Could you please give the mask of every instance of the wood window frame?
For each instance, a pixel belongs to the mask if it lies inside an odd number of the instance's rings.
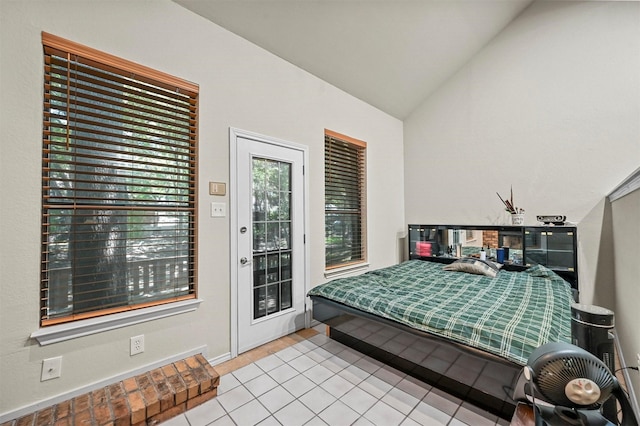
[[[44,66],[45,79],[44,88],[43,141],[43,178],[42,231],[41,305],[40,326],[45,327],[56,327],[73,321],[94,319],[87,327],[92,329],[99,328],[106,322],[95,318],[113,315],[113,322],[120,324],[144,321],[143,317],[150,319],[195,309],[197,297],[197,184],[198,98],[199,88],[196,84],[42,31],[42,40],[45,61]],[[105,128],[112,126],[121,130],[126,126],[136,126],[133,122],[144,122],[149,134],[159,141],[156,132],[170,133],[179,131],[179,125],[186,129],[180,137],[183,148],[177,149],[170,142],[165,150],[161,142],[152,142],[160,148],[145,148],[154,159],[148,161],[162,162],[161,155],[155,151],[174,150],[176,159],[180,154],[188,166],[181,167],[188,172],[179,182],[183,187],[182,191],[176,190],[176,197],[186,201],[175,201],[171,204],[176,206],[164,210],[172,209],[188,218],[187,230],[188,262],[187,271],[188,288],[186,294],[157,299],[149,302],[137,302],[129,304],[55,316],[49,315],[49,298],[51,294],[49,260],[50,232],[52,228],[48,212],[55,209],[61,210],[68,206],[67,202],[60,203],[58,199],[70,197],[53,197],[49,165],[59,160],[51,160],[52,148],[51,114],[53,102],[66,105],[67,111],[55,111],[68,120],[58,120],[56,139],[67,139],[67,148],[73,144],[72,139],[83,139],[79,136],[70,136],[74,132],[69,123],[73,121],[71,93],[79,87],[72,87],[71,73],[76,73],[75,82],[86,85],[87,100],[93,97],[96,103],[86,102],[85,115],[99,117]],[[125,86],[146,95],[139,95],[140,103],[155,97],[152,91],[157,90],[159,94],[157,103],[151,101],[146,113],[155,108],[151,113],[153,118],[138,116],[136,108],[127,103],[129,112],[120,114],[128,123],[119,127],[120,123],[113,124],[105,119],[104,115],[113,113],[113,106],[109,106],[106,97],[94,96],[92,90],[96,92],[109,85],[110,79],[104,76],[109,75],[115,80],[126,81]],[[68,154],[74,158],[82,157],[84,162],[103,161],[106,156],[121,157],[123,151],[118,152],[114,150],[131,143],[109,142],[94,152],[85,147],[75,147],[76,151],[85,150],[84,154]],[[100,204],[101,200],[96,199],[96,206],[86,205],[73,207],[74,212],[82,209],[132,211],[143,211],[149,218],[153,213],[153,206],[135,206],[133,201],[125,207]],[[174,96],[182,106],[183,116],[189,118],[161,117],[168,108],[157,108],[160,104],[170,105]],[[66,58],[67,71],[66,80],[64,74],[56,71],[58,82],[51,82],[52,57]],[[167,178],[165,184],[143,184],[161,191],[177,181]],[[144,308],[153,308],[132,321],[128,312]],[[85,77],[79,78],[78,69],[72,70],[72,62],[78,67],[86,67]],[[57,84],[57,102],[52,100],[52,86]],[[94,78],[107,82],[96,85],[87,81]],[[60,122],[65,122],[67,129],[61,132]],[[129,160],[129,164],[138,164],[142,160]],[[180,113],[177,106],[173,111],[176,117]],[[170,268],[164,275],[171,277],[172,273]],[[121,164],[111,169],[125,169]],[[37,338],[47,332],[31,335]],[[101,132],[102,128],[94,125],[94,129]],[[166,308],[158,307],[167,304],[174,304]],[[66,101],[62,100],[65,96],[63,87],[66,87]],[[116,90],[126,87],[121,83]],[[130,155],[145,158],[142,154]],[[73,193],[82,192],[74,188]],[[89,139],[95,134],[83,137]],[[105,181],[113,178],[107,175]],[[77,175],[76,169],[70,174]],[[187,207],[177,207],[181,203]],[[114,328],[112,323],[106,328]],[[76,92],[75,103],[79,97]],[[56,189],[65,189],[60,185]]]

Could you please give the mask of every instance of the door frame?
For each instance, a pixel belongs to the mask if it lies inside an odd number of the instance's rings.
[[[303,228],[305,236],[305,241],[303,249],[304,279],[304,292],[305,296],[304,309],[305,327],[309,328],[311,320],[306,295],[309,290],[310,274],[309,261],[310,257],[309,246],[306,241],[306,237],[309,233],[309,185],[306,167],[309,163],[308,150],[307,146],[236,128],[229,127],[230,178],[229,188],[230,212],[230,347],[230,358],[237,358],[239,349],[238,334],[239,330],[238,321],[238,267],[239,263],[238,254],[238,209],[238,169],[237,164],[238,156],[237,152],[238,138],[248,139],[285,148],[301,151],[303,155]]]

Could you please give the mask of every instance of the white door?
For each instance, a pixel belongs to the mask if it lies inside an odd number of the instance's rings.
[[[259,138],[235,136],[236,147],[237,221],[233,221],[237,249],[234,258],[235,264],[237,316],[237,348],[240,353],[305,327],[305,244],[304,169],[305,151]]]

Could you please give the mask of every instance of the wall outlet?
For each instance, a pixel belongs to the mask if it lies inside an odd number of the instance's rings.
[[[44,359],[42,363],[41,381],[44,381],[61,377],[61,367],[62,357],[60,356],[54,358]]]
[[[135,336],[130,338],[130,355],[132,356],[144,352],[144,335],[138,335],[140,336]]]
[[[211,205],[211,217],[225,217],[226,215],[226,204],[224,203],[216,202],[212,202]]]

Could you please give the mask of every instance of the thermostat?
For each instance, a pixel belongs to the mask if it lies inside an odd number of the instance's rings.
[[[209,182],[209,191],[210,195],[214,195],[223,196],[226,194],[226,184],[221,182]]]

